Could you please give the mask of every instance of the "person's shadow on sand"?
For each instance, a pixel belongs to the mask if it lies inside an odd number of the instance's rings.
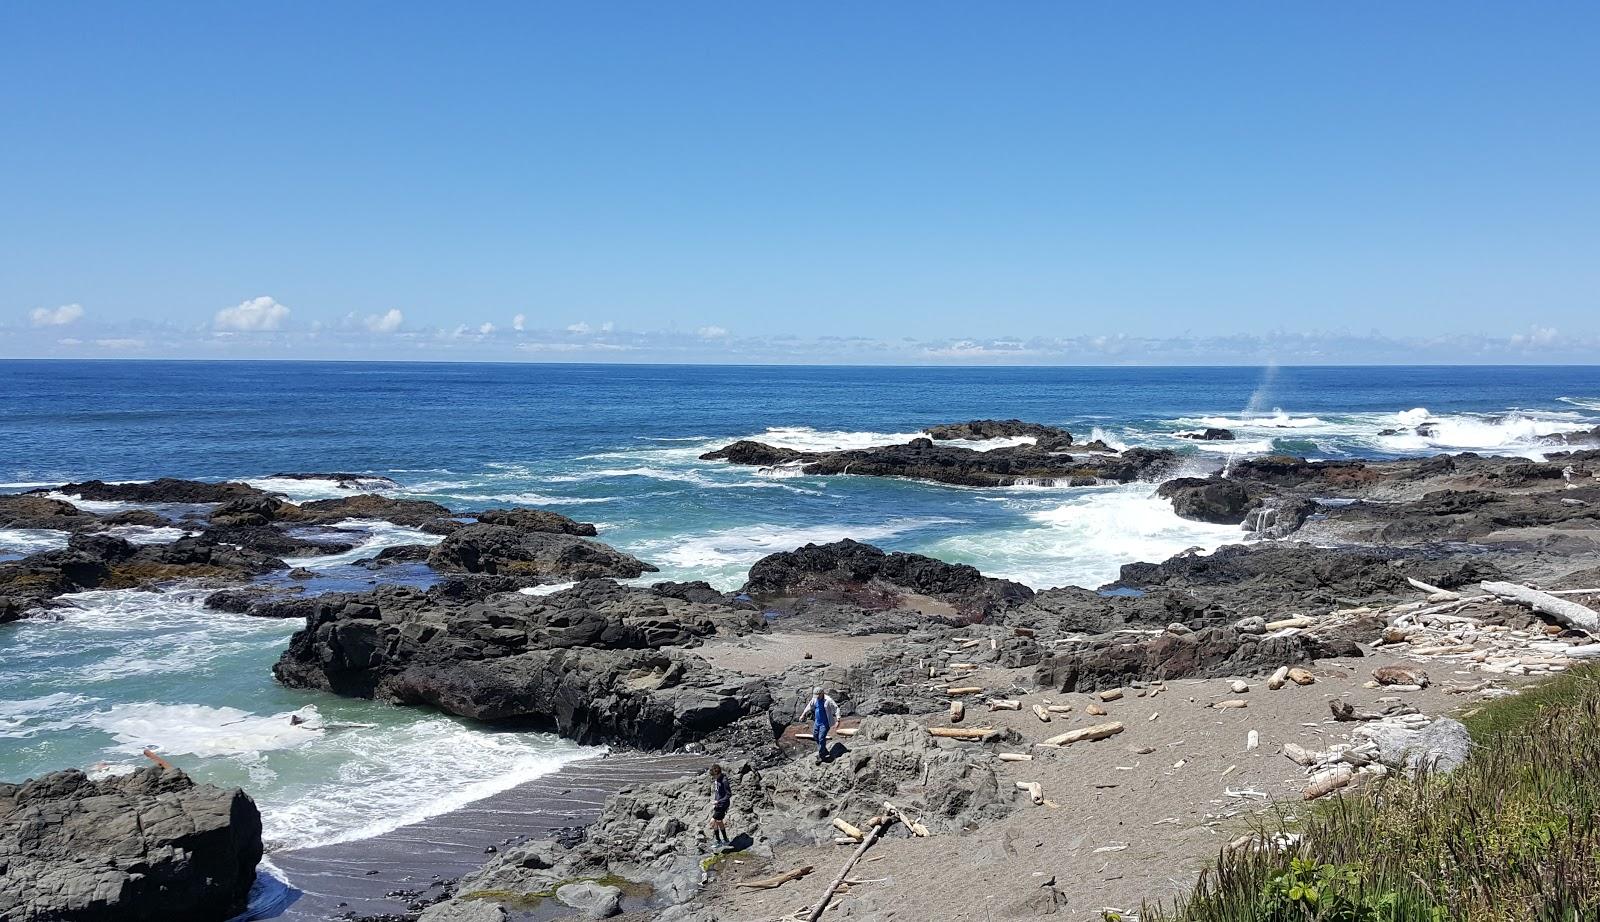
[[[850,751],[842,742],[832,741],[823,758],[825,762],[831,762],[846,754]]]
[[[732,838],[726,847],[725,851],[745,851],[754,846],[753,837],[748,833],[740,833]]]

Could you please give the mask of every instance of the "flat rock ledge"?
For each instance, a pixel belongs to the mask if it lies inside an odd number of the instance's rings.
[[[78,770],[57,771],[19,784],[0,783],[0,918],[4,922],[142,922],[160,920],[226,920],[243,909],[263,852],[260,815],[254,801],[241,790],[197,784],[181,771],[153,766],[122,776],[93,780]]]

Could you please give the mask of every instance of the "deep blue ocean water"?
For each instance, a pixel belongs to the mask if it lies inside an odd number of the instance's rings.
[[[1082,439],[1180,448],[1200,470],[1242,454],[1284,451],[1315,457],[1386,456],[1466,450],[1537,455],[1539,434],[1600,425],[1600,367],[1132,368],[929,368],[0,361],[0,490],[20,490],[84,479],[242,478],[300,499],[343,495],[331,482],[270,480],[274,472],[339,471],[389,476],[408,494],[466,510],[518,504],[548,507],[601,526],[601,538],[662,567],[655,579],[703,579],[732,588],[760,555],[845,536],[965,562],[1036,586],[1097,585],[1114,578],[1120,564],[1241,539],[1238,530],[1179,520],[1146,484],[1087,488],[1042,486],[979,490],[861,477],[807,477],[699,461],[697,455],[739,437],[802,448],[849,447],[905,441],[929,424],[982,417],[1014,417],[1066,426]],[[441,716],[277,687],[267,671],[296,625],[205,611],[197,591],[83,593],[57,620],[33,619],[0,628],[0,779],[12,780],[61,766],[136,765],[142,746],[155,745],[203,778],[248,786],[264,807],[270,841],[289,845],[367,835],[540,774],[586,751],[538,734],[496,732]],[[360,587],[373,575],[348,564],[386,545],[434,539],[393,525],[350,523],[358,551],[309,562],[317,588]],[[64,534],[0,530],[0,559],[64,543]],[[326,719],[374,725],[318,733],[289,727],[287,713],[310,706]],[[1236,443],[1193,443],[1174,434],[1207,425],[1232,428]]]

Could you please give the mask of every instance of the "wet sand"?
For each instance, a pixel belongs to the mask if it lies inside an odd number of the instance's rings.
[[[463,808],[368,839],[271,853],[268,859],[300,894],[284,913],[272,918],[298,922],[405,912],[416,899],[439,896],[443,884],[483,865],[489,858],[488,848],[502,849],[508,841],[543,837],[562,827],[587,825],[596,819],[606,796],[634,784],[666,780],[699,769],[705,759],[690,756],[621,753],[567,764],[556,773],[468,805]]]

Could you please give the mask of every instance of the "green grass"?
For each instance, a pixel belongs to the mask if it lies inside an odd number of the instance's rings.
[[[1364,791],[1317,805],[1293,823],[1283,816],[1257,830],[1263,838],[1290,831],[1303,837],[1284,849],[1223,851],[1189,897],[1172,906],[1143,908],[1145,922],[1573,922],[1600,917],[1600,668],[1590,667],[1557,677],[1520,695],[1488,702],[1473,709],[1466,719],[1475,741],[1474,755],[1455,773],[1417,779],[1391,778]]]

